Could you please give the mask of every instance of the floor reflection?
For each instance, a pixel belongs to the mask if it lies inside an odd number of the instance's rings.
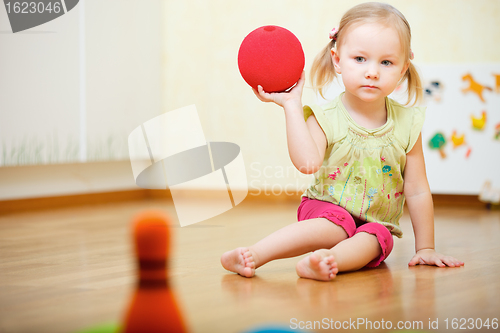
[[[367,317],[379,319],[383,317],[394,316],[402,316],[402,283],[400,277],[395,278],[387,265],[385,263],[374,269],[364,269],[356,272],[344,273],[339,274],[333,281],[323,282],[307,279],[299,278],[284,280],[282,274],[280,279],[276,279],[268,273],[265,277],[257,276],[250,278],[244,278],[235,274],[225,274],[221,280],[221,288],[237,305],[248,302],[256,302],[260,299],[265,299],[270,309],[277,311],[285,311],[283,307],[293,307],[297,313],[312,318],[333,317],[340,320],[348,318]]]

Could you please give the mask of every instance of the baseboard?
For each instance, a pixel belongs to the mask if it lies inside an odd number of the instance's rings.
[[[138,190],[92,193],[60,196],[7,200],[0,201],[0,215],[10,213],[37,210],[86,205],[123,202],[137,200],[160,199],[172,200],[172,196],[169,190],[158,190],[136,189]],[[470,195],[453,195],[433,194],[434,205],[438,207],[442,206],[476,208],[485,208],[486,204],[478,200],[478,196]],[[246,201],[281,203],[287,202],[296,203],[300,201],[301,192],[290,193],[278,195],[274,195],[264,191],[254,190],[249,192],[245,200]],[[212,198],[223,193],[221,191],[205,190],[185,191],[185,196],[208,197]]]
[[[132,190],[130,191],[104,192],[96,193],[91,193],[71,195],[44,197],[7,200],[0,201],[0,214],[27,211],[58,208],[76,206],[120,202],[145,199],[149,198],[147,190]]]
[[[478,195],[459,195],[437,194],[432,194],[434,206],[438,207],[443,206],[455,207],[478,208],[486,208],[486,203],[480,201]]]

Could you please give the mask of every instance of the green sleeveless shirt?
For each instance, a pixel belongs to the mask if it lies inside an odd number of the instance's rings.
[[[314,181],[303,195],[313,199],[327,201],[343,207],[355,217],[363,221],[380,223],[387,227],[392,234],[402,238],[402,231],[399,225],[399,220],[403,212],[405,198],[403,193],[404,183],[403,175],[406,161],[406,154],[410,152],[418,138],[424,122],[425,107],[404,107],[392,99],[386,98],[387,120],[383,126],[373,129],[367,129],[355,123],[341,102],[342,94],[330,103],[320,106],[304,106],[304,115],[305,121],[312,113],[327,137],[327,148],[321,169],[316,172]]]

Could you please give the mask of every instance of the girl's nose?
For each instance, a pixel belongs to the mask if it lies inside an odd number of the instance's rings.
[[[376,79],[380,78],[379,77],[379,72],[377,67],[372,65],[368,67],[365,74],[365,78]]]

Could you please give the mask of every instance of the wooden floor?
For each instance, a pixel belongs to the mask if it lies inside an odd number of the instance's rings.
[[[191,332],[243,332],[259,325],[274,324],[295,328],[316,322],[316,328],[304,331],[325,331],[325,325],[348,325],[353,328],[349,323],[360,323],[359,331],[381,331],[391,323],[394,332],[398,325],[424,325],[416,327],[429,332],[450,331],[455,317],[469,329],[471,317],[476,324],[500,317],[500,211],[457,208],[436,208],[437,250],[465,261],[463,268],[408,267],[407,263],[414,253],[411,225],[407,214],[400,220],[406,237],[396,240],[394,251],[383,266],[339,275],[333,282],[320,282],[298,278],[294,267],[300,257],[272,262],[258,269],[256,278],[247,279],[225,271],[219,262],[221,253],[238,246],[247,246],[279,228],[296,221],[296,204],[282,203],[276,204],[253,202],[247,200],[232,210],[204,222],[185,227],[174,226],[173,255],[170,262],[172,283]],[[165,200],[152,200],[0,215],[0,332],[73,332],[98,324],[120,321],[135,284],[135,266],[130,239],[130,219],[135,213],[148,208],[159,208],[168,211],[175,218],[175,208]],[[367,327],[363,320],[372,322],[373,328]],[[500,331],[490,328],[487,332]]]

